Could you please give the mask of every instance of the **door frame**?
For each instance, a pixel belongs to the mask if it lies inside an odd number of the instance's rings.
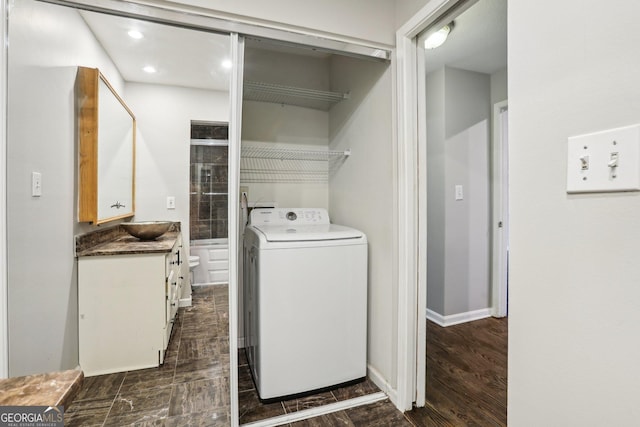
[[[414,401],[417,407],[425,405],[426,374],[426,316],[427,292],[426,265],[421,265],[426,258],[426,214],[427,210],[426,175],[426,116],[417,113],[425,108],[419,94],[425,83],[419,83],[418,61],[420,57],[417,41],[419,34],[436,22],[473,5],[478,0],[431,0],[396,32],[396,99],[398,198],[398,332],[397,358],[398,362],[396,407],[404,411],[411,410]]]
[[[238,310],[239,268],[242,247],[239,222],[240,191],[240,164],[242,115],[243,73],[244,67],[244,38],[236,33],[231,33],[231,59],[233,66],[230,77],[230,116],[229,120],[228,177],[228,207],[229,283],[228,289],[229,311],[229,338],[230,360],[230,399],[231,425],[235,427],[239,425],[238,368],[238,335],[239,315]]]
[[[494,104],[493,109],[493,134],[492,155],[493,159],[492,172],[492,196],[493,200],[492,215],[492,232],[493,236],[492,253],[492,315],[496,317],[507,317],[508,273],[508,233],[509,227],[508,204],[508,132],[505,139],[505,131],[504,127],[508,125],[508,117],[503,117],[503,112],[508,112],[508,99]]]
[[[8,84],[8,10],[7,0],[0,0],[0,40],[1,44],[0,63],[0,115],[0,170],[3,170],[0,174],[0,378],[8,378],[8,366],[9,352],[8,345],[8,269],[7,246],[7,198],[6,194],[7,184],[6,170],[7,160],[7,118]]]

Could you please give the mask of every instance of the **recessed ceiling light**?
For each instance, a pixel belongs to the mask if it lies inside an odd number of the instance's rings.
[[[226,69],[231,69],[233,64],[232,65],[232,61],[228,59],[226,59],[222,61],[222,67]]]
[[[147,72],[148,73],[155,73],[157,71],[156,68],[150,65],[143,67],[143,71]]]
[[[450,24],[446,25],[436,32],[430,35],[425,41],[425,49],[434,49],[442,45],[446,41],[448,36],[453,28],[454,24],[452,21]]]
[[[140,39],[144,37],[142,33],[140,31],[134,30],[130,30],[128,33],[129,36],[134,39]]]

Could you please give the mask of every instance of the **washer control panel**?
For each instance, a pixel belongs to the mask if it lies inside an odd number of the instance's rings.
[[[326,209],[320,208],[256,208],[251,211],[250,219],[250,223],[256,225],[260,224],[265,225],[291,225],[314,224],[330,224],[329,217]]]

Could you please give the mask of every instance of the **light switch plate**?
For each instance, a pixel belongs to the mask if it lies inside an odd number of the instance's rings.
[[[42,178],[41,173],[37,172],[32,172],[32,181],[31,179],[32,187],[32,196],[36,197],[40,197],[42,194]]]
[[[463,186],[461,185],[455,185],[455,199],[456,201],[463,200]]]
[[[567,193],[598,192],[640,191],[640,125],[631,126],[571,137],[568,138],[567,175]]]

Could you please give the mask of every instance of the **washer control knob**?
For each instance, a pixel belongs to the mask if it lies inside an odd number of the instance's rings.
[[[291,221],[293,221],[297,219],[297,216],[295,212],[291,211],[286,214],[286,218]]]

